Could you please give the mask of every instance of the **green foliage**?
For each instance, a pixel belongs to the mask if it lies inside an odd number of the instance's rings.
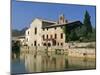
[[[86,28],[86,32],[88,35],[88,31],[90,34],[92,31],[92,27],[89,14],[86,10],[84,18],[84,25]]]
[[[69,31],[67,26],[65,26],[64,25],[63,30],[66,35],[65,36],[65,42],[68,42],[69,41],[68,37],[69,38],[70,31]]]
[[[71,41],[75,41],[79,39],[77,34],[76,34],[75,30],[72,30],[69,36],[69,40]]]
[[[76,28],[71,30],[72,31],[68,30],[68,28],[66,25],[63,30],[64,30],[65,35],[65,39],[66,41],[64,42],[73,41],[84,41],[82,42],[95,41],[96,39],[96,32],[94,31],[96,31],[94,27],[93,29],[91,23],[89,14],[86,10],[84,17],[84,21],[83,25],[80,25],[80,26]]]
[[[87,38],[91,41],[95,41],[96,39],[96,33],[95,29],[92,29],[92,33],[88,33]]]

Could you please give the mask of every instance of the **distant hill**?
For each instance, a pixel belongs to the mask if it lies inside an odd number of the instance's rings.
[[[25,31],[29,28],[26,27],[21,30],[13,29],[12,30],[12,36],[15,37],[25,35]]]

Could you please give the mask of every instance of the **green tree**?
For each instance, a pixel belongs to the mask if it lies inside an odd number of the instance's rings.
[[[84,21],[82,26],[77,29],[76,28],[76,32],[79,38],[83,41],[90,40],[91,36],[93,32],[93,30],[90,19],[90,15],[89,15],[88,11],[86,11],[84,17]]]
[[[69,36],[70,41],[75,41],[79,39],[75,31],[76,30],[72,30]]]
[[[92,33],[88,33],[88,36],[87,37],[89,41],[95,41],[96,39],[96,31],[94,27],[92,30]]]
[[[68,42],[69,41],[69,37],[70,31],[69,31],[67,26],[65,26],[63,27],[63,31],[65,34],[65,42]]]
[[[78,27],[71,30],[67,27],[69,26],[64,26],[63,30],[65,34],[65,42],[71,41],[75,41],[80,40],[78,41],[83,41],[88,42],[86,41],[91,41],[95,40],[95,30],[93,30],[90,19],[90,16],[87,10],[84,15],[84,19],[83,24]]]
[[[84,31],[84,35],[87,36],[87,34],[92,32],[92,27],[90,19],[90,15],[89,15],[88,11],[86,11],[84,17],[84,21],[83,26]],[[85,30],[84,28],[86,28]]]

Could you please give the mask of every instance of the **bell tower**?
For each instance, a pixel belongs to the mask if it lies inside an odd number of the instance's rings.
[[[58,24],[62,24],[66,23],[66,21],[64,15],[65,14],[61,14],[59,17]]]

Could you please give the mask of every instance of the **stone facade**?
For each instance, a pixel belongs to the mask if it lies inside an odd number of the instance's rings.
[[[66,25],[73,26],[71,25],[76,25],[77,27],[82,23],[79,21],[69,22],[66,20],[65,19],[63,13],[61,16],[60,14],[58,21],[54,22],[54,21],[43,20],[38,18],[34,19],[31,24],[29,29],[26,30],[26,35],[25,39],[26,37],[26,42],[28,46],[49,46],[47,47],[54,46],[64,46],[65,44],[65,35],[63,31],[63,27]]]

